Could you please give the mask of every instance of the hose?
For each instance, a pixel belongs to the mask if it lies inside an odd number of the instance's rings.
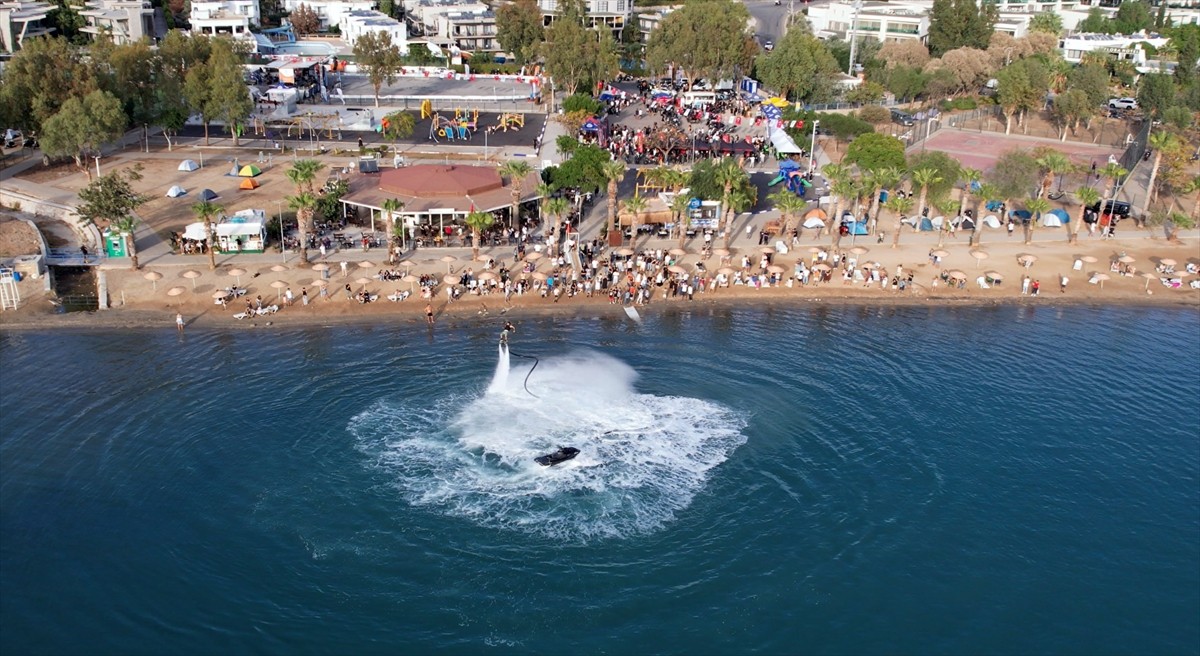
[[[522,358],[531,359],[534,361],[533,367],[531,367],[524,380],[523,384],[525,391],[535,398],[541,398],[529,391],[528,386],[528,382],[529,378],[540,361],[537,357],[529,355],[520,354],[509,350],[510,355]]]

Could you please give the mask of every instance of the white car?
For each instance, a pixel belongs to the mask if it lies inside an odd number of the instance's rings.
[[[1133,98],[1114,98],[1109,100],[1108,105],[1109,109],[1137,109],[1137,101]]]

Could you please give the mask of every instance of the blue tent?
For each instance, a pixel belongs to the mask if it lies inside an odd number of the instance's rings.
[[[588,132],[597,132],[601,130],[602,126],[599,121],[593,117],[590,117],[584,121],[580,128],[580,130]]]
[[[1068,214],[1062,209],[1055,208],[1041,216],[1041,225],[1045,227],[1061,227],[1065,225],[1069,225],[1070,221]]]
[[[1023,224],[1028,224],[1032,218],[1032,214],[1027,210],[1014,210],[1009,212],[1009,216],[1014,219]]]
[[[931,220],[927,217],[921,217],[919,224],[919,231],[933,231],[933,226]]]

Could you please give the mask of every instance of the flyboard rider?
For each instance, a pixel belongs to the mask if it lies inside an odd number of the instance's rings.
[[[505,321],[500,337],[500,344],[507,346],[509,335],[515,332],[515,326],[509,321]]]

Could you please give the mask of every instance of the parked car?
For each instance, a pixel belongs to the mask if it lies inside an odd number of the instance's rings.
[[[1130,203],[1122,201],[1116,201],[1108,200],[1104,202],[1104,214],[1114,214],[1119,217],[1126,218],[1130,216],[1131,210]],[[1094,213],[1099,213],[1100,209],[1101,203],[1097,202],[1087,208]]]
[[[1133,98],[1111,98],[1108,103],[1108,107],[1111,109],[1138,109],[1137,101]]]
[[[911,126],[915,124],[915,118],[909,114],[892,108],[891,113],[891,118],[894,123],[905,126]]]

